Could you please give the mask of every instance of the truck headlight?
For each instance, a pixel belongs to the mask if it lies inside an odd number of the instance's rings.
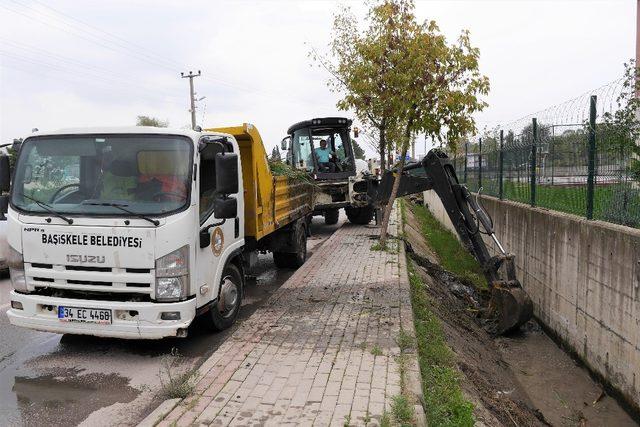
[[[24,268],[24,262],[22,254],[15,249],[9,245],[8,250],[7,262],[9,269],[10,273],[10,277],[12,285],[15,290],[24,292],[28,291]]]
[[[178,301],[187,297],[189,284],[189,246],[186,245],[156,260],[155,266],[156,270],[156,291],[155,289],[156,300],[167,302]]]

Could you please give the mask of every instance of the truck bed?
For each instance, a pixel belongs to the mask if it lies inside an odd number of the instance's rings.
[[[206,130],[231,134],[239,143],[244,189],[245,237],[253,237],[257,241],[279,229],[307,215],[313,211],[313,184],[294,180],[284,176],[274,176],[270,170],[263,142],[258,131],[253,125],[245,123],[241,126],[214,128]]]

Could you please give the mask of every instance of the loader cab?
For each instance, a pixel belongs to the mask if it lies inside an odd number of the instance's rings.
[[[327,118],[319,118],[303,121],[293,125],[287,130],[288,135],[282,142],[282,148],[287,150],[287,163],[297,169],[304,170],[313,176],[317,180],[344,180],[356,175],[355,161],[350,136],[351,120],[344,118],[331,117]]]

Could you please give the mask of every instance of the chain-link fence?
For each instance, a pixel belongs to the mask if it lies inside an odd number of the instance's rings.
[[[454,162],[458,178],[476,193],[481,188],[482,193],[505,199],[573,214],[640,228],[640,173],[636,173],[633,163],[638,161],[633,149],[635,145],[626,134],[614,131],[601,120],[607,112],[615,111],[622,82],[617,81],[563,104],[496,128],[470,140],[458,149]]]

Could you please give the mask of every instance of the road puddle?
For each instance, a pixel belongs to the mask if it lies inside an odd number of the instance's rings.
[[[126,403],[135,399],[140,392],[129,386],[129,380],[114,374],[103,374],[93,373],[84,375],[75,370],[67,370],[61,372],[33,377],[16,377],[12,391],[16,396],[22,424],[27,425],[36,425],[46,419],[49,426],[65,426],[78,424],[96,410],[120,402]]]

